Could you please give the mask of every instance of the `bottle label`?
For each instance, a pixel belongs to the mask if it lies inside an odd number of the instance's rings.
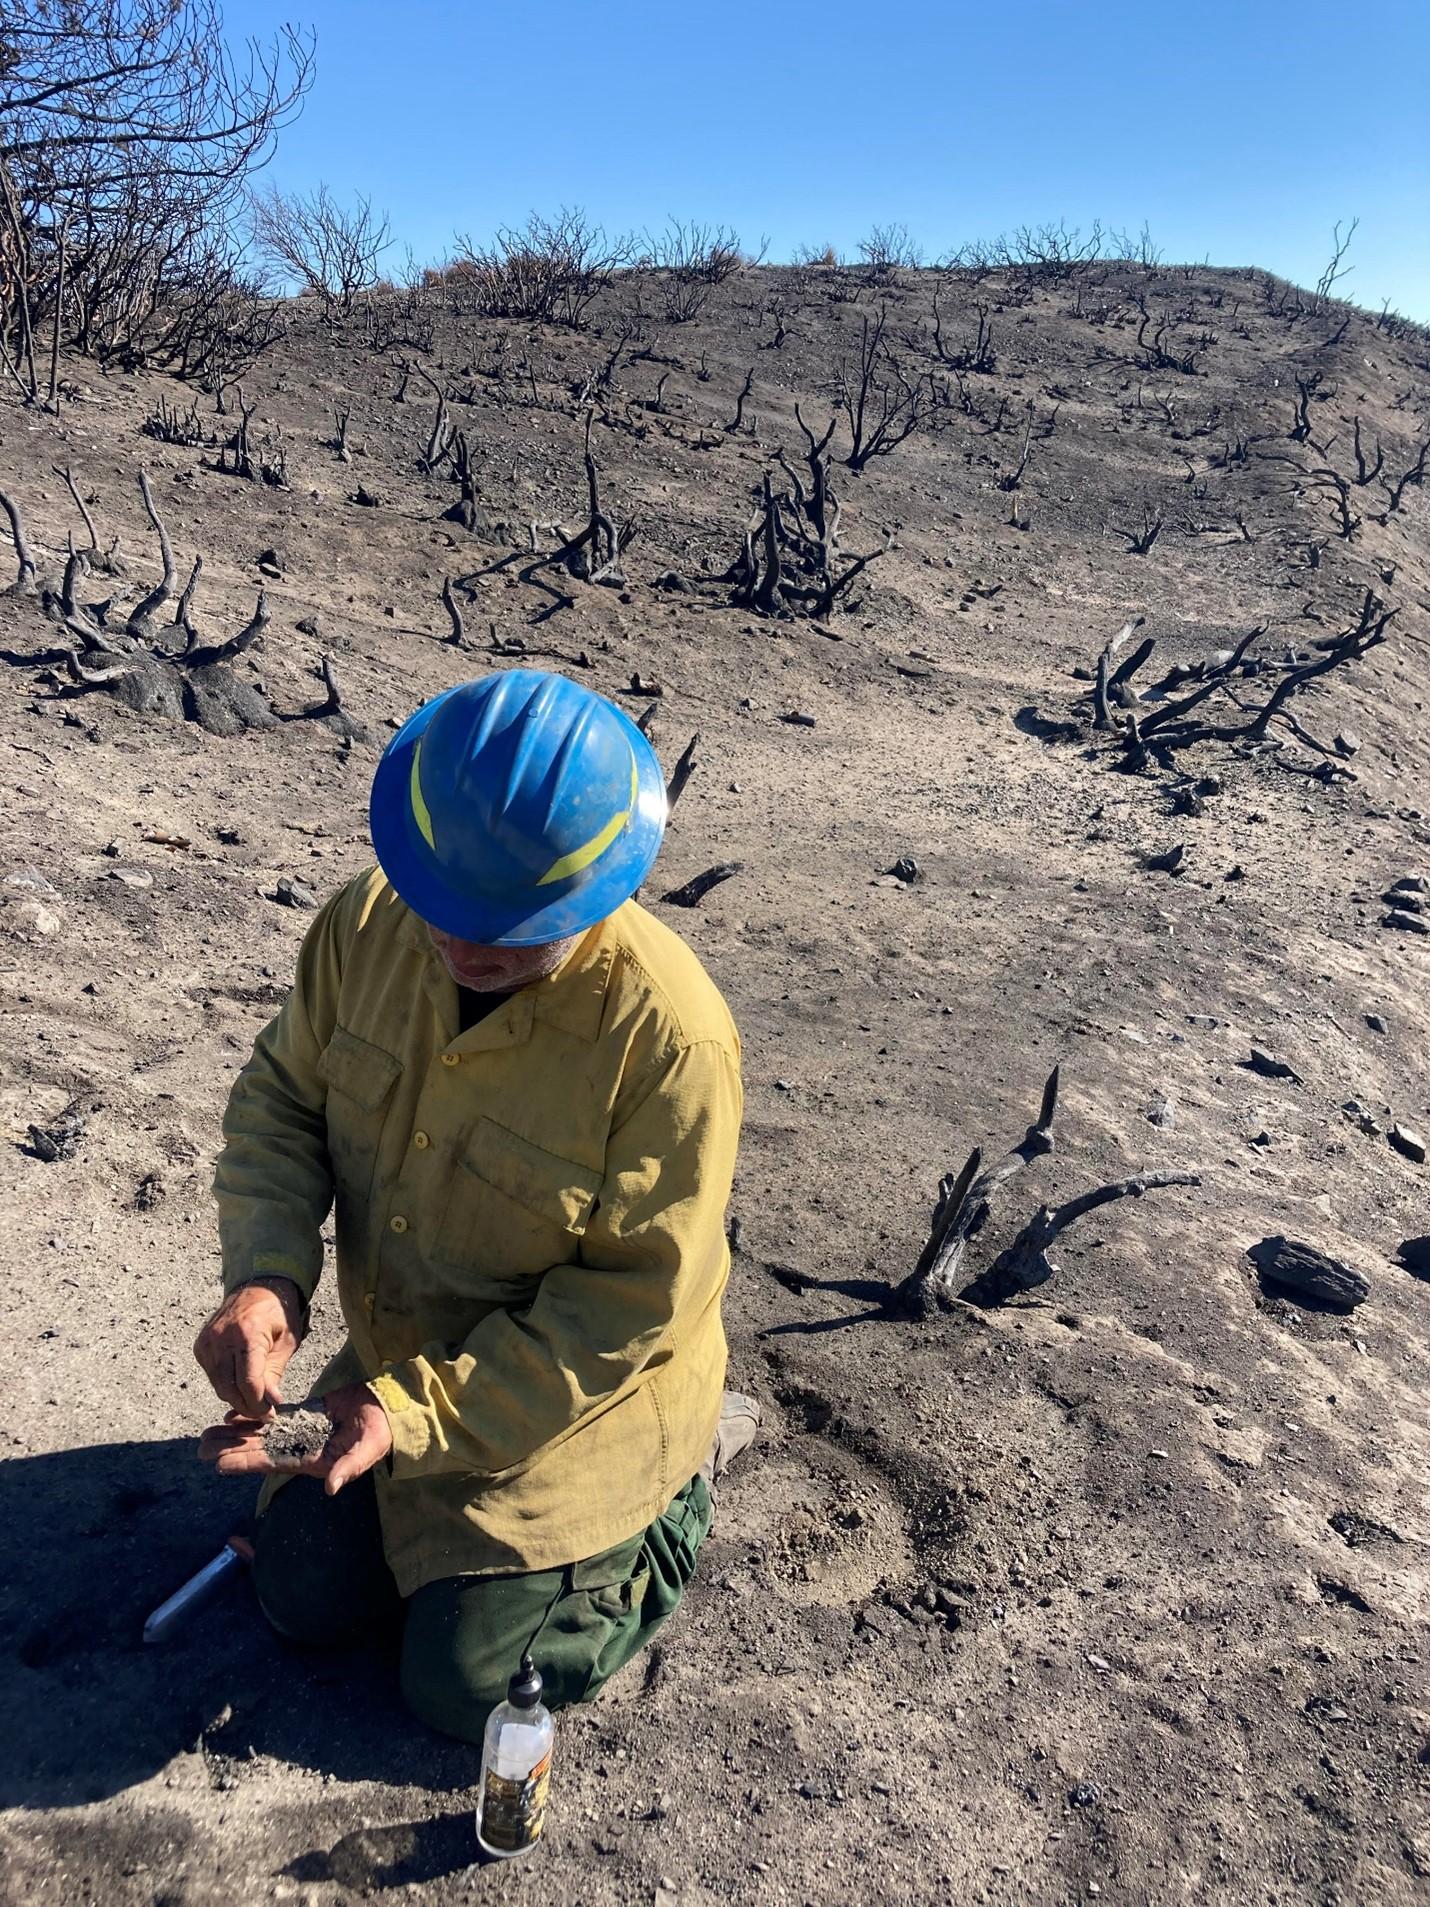
[[[516,1852],[533,1845],[542,1832],[548,1792],[551,1757],[549,1752],[523,1779],[507,1778],[488,1771],[483,1789],[481,1812],[481,1837],[488,1845],[503,1852]]]

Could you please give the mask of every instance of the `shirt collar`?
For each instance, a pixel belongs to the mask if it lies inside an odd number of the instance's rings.
[[[518,1011],[512,1023],[518,1037],[523,1038],[530,1032],[531,1015],[592,1044],[598,1039],[618,937],[611,918],[590,928],[557,973],[512,996]],[[400,930],[403,941],[429,961],[434,983],[438,977],[452,983],[433,948],[424,923],[399,900],[405,911]],[[450,1005],[455,1014],[455,989],[453,985]]]
[[[589,929],[562,967],[554,975],[529,989],[537,1018],[592,1044],[599,1036],[616,944],[616,936],[608,919]]]

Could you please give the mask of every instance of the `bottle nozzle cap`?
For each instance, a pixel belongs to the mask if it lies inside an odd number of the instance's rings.
[[[534,1708],[540,1703],[544,1686],[542,1678],[529,1654],[524,1654],[518,1671],[510,1679],[506,1698],[513,1706],[525,1709]]]

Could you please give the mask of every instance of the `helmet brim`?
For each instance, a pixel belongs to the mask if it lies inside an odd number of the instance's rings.
[[[526,947],[545,944],[583,932],[611,914],[641,887],[658,855],[667,813],[666,791],[657,760],[647,740],[619,707],[610,705],[628,733],[637,767],[638,792],[630,823],[603,857],[595,874],[563,895],[538,900],[539,889],[507,905],[472,896],[448,884],[435,867],[417,826],[410,795],[413,755],[431,720],[456,687],[427,702],[403,726],[384,753],[374,777],[369,813],[372,844],[380,867],[396,893],[422,920],[455,938],[486,946]]]

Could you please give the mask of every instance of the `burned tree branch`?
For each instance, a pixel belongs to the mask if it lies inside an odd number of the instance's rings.
[[[997,479],[997,487],[1006,493],[1016,491],[1020,486],[1030,458],[1034,421],[1034,404],[1028,400],[1025,430],[1019,461],[1012,471],[1006,472]]]
[[[1294,442],[1307,442],[1311,439],[1312,423],[1309,412],[1309,407],[1322,381],[1322,373],[1316,372],[1307,377],[1296,379],[1298,394],[1293,423],[1288,433],[1289,439]]]
[[[1142,511],[1143,522],[1140,530],[1113,524],[1113,528],[1128,539],[1131,553],[1141,556],[1148,555],[1165,525],[1165,518],[1160,511],[1154,513],[1150,505],[1144,504]]]
[[[450,578],[444,577],[442,592],[442,601],[452,624],[449,635],[445,639],[451,646],[462,647],[465,641],[465,626],[460,607],[456,601]]]
[[[891,532],[884,545],[861,556],[851,558],[846,568],[836,576],[831,575],[825,587],[814,596],[810,610],[811,617],[817,622],[826,621],[831,614],[840,596],[846,592],[870,564],[897,547]]]
[[[118,657],[97,668],[88,668],[76,651],[66,651],[66,661],[68,670],[73,682],[85,688],[99,688],[108,686],[125,677],[133,675],[139,665],[138,657]]]
[[[451,447],[454,471],[461,493],[458,501],[443,512],[443,520],[454,522],[469,532],[476,532],[483,522],[479,504],[479,491],[474,459],[466,432],[459,430],[453,436]]]
[[[1060,1234],[1085,1214],[1117,1199],[1142,1197],[1150,1190],[1202,1184],[1198,1173],[1149,1173],[1094,1189],[1053,1209],[1043,1206],[991,1266],[965,1293],[967,1300],[984,1306],[997,1305],[1019,1292],[1033,1289],[1049,1280],[1058,1270],[1046,1254]]]
[[[1056,1066],[1045,1082],[1038,1115],[1017,1146],[986,1171],[981,1171],[982,1151],[975,1147],[958,1176],[948,1175],[941,1179],[929,1237],[911,1274],[889,1293],[888,1308],[891,1314],[923,1321],[950,1307],[965,1248],[989,1220],[992,1195],[1029,1162],[1054,1150],[1053,1124],[1056,1113],[1061,1070]]]
[[[888,306],[884,304],[873,322],[865,315],[857,364],[841,361],[837,370],[838,403],[843,412],[852,444],[844,463],[859,474],[874,456],[887,456],[911,436],[927,427],[933,407],[932,378],[926,373],[910,379],[892,355],[886,341]]]
[[[754,366],[747,371],[742,388],[738,395],[734,417],[724,427],[727,433],[738,433],[744,429],[744,408],[752,393],[754,376]]]
[[[1357,471],[1354,482],[1363,488],[1376,478],[1384,467],[1384,453],[1381,441],[1377,437],[1374,463],[1369,462],[1363,447],[1361,417],[1356,413],[1353,423],[1353,445]]]
[[[626,580],[621,564],[623,552],[637,533],[637,521],[631,517],[618,528],[601,507],[598,466],[592,447],[593,412],[588,411],[586,419],[584,462],[587,481],[588,514],[586,526],[573,537],[565,538],[561,548],[548,560],[564,562],[572,574],[594,584],[608,582],[623,585]]]
[[[203,559],[201,554],[195,557],[190,576],[177,605],[174,624],[182,630],[186,640],[182,656],[187,657],[200,647],[201,639],[192,619],[192,611],[198,583],[203,570]]]
[[[996,369],[996,355],[993,348],[993,335],[989,319],[989,308],[983,304],[976,305],[977,333],[973,343],[958,350],[950,350],[944,341],[939,301],[941,287],[935,291],[933,303],[933,340],[937,356],[942,363],[958,372],[972,371],[987,375]]]
[[[1113,690],[1126,682],[1151,652],[1153,644],[1150,638],[1113,676],[1112,665],[1127,640],[1146,620],[1140,615],[1129,619],[1107,643],[1099,655],[1096,668],[1095,697],[1095,727],[1106,730],[1113,726],[1110,704]]]
[[[260,590],[253,617],[237,635],[219,644],[192,647],[186,650],[181,659],[189,667],[205,667],[230,661],[252,646],[264,633],[271,619],[267,604],[266,591]]]
[[[696,751],[700,738],[698,731],[690,739],[675,766],[667,783],[666,793],[668,813],[673,811],[698,765]]]
[[[154,503],[147,472],[141,469],[139,473],[139,485],[146,512],[159,541],[163,572],[160,581],[135,608],[128,619],[127,628],[129,634],[137,641],[150,640],[152,619],[171,598],[176,578],[176,569],[170,538]]]
[[[714,866],[677,888],[660,897],[664,903],[689,908],[697,906],[712,889],[737,874],[743,871],[744,863],[732,862]]]
[[[1382,477],[1381,482],[1387,493],[1389,513],[1399,512],[1406,487],[1418,487],[1423,484],[1426,474],[1427,460],[1430,456],[1430,436],[1419,446],[1415,462],[1392,484]]]
[[[1285,704],[1309,682],[1335,668],[1362,658],[1385,638],[1389,625],[1398,613],[1367,590],[1355,625],[1318,646],[1319,652],[1310,661],[1290,660],[1261,708],[1251,711],[1231,693],[1231,682],[1248,672],[1242,660],[1248,647],[1265,629],[1254,629],[1193,694],[1142,718],[1142,737],[1155,730],[1160,745],[1171,750],[1204,741],[1256,742],[1265,740],[1271,721],[1284,712]],[[1189,711],[1220,692],[1227,695],[1244,719],[1226,723],[1187,723]]]
[[[28,542],[21,512],[18,504],[6,491],[0,491],[0,504],[9,520],[18,568],[17,580],[10,586],[10,594],[30,594],[36,588],[36,564]]]
[[[54,473],[62,478],[80,514],[89,536],[89,551],[96,556],[100,553],[95,525],[85,501],[75,481],[70,467],[54,466]]]

